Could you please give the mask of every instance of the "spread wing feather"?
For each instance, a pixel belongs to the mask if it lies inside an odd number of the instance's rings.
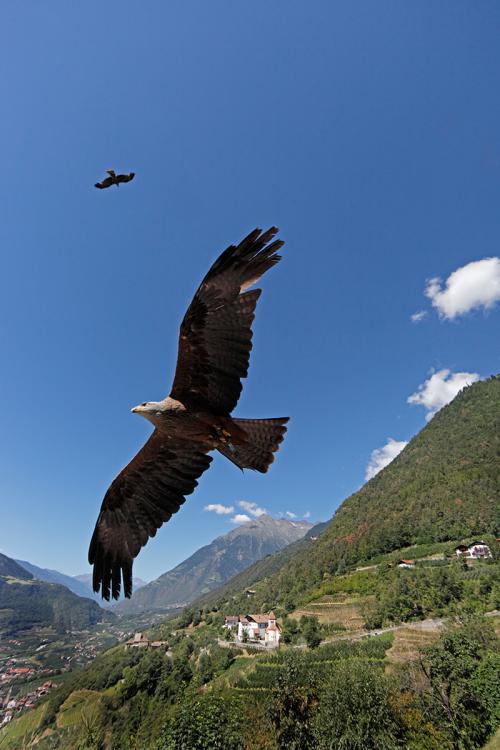
[[[284,243],[278,240],[272,241],[278,230],[274,227],[263,233],[260,229],[253,230],[239,245],[228,247],[215,262],[203,280],[194,297],[181,324],[177,364],[171,396],[192,408],[207,409],[214,413],[230,414],[236,405],[242,389],[241,379],[247,377],[252,340],[252,326],[256,306],[261,290],[247,291],[265,272],[279,261],[280,257],[277,253]]]
[[[108,177],[103,180],[102,181],[95,184],[95,187],[99,189],[103,189],[108,188],[114,183],[114,181],[112,177]]]
[[[103,598],[109,601],[110,591],[114,599],[119,597],[122,578],[125,597],[130,597],[132,590],[132,562],[141,549],[164,522],[168,521],[198,484],[196,480],[209,466],[212,459],[205,452],[204,446],[168,438],[156,430],[145,445],[115,479],[105,495],[89,549],[89,561],[93,566],[93,587],[96,592],[101,588]]]
[[[134,178],[135,174],[134,172],[127,174],[120,174],[116,176],[116,181],[119,183],[126,183],[130,181]]]

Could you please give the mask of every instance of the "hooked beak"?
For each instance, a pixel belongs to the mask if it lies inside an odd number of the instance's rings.
[[[131,409],[132,414],[133,413],[139,413],[141,411],[141,407],[140,406],[136,406]]]

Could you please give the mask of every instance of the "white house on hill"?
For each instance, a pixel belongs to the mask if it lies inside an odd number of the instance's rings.
[[[414,560],[406,559],[400,559],[396,565],[400,568],[405,568],[410,569],[415,568],[415,562]]]
[[[236,631],[236,639],[241,642],[245,640],[256,642],[263,642],[270,647],[279,645],[281,634],[281,629],[277,624],[274,612],[267,614],[250,614],[235,616],[229,616],[225,618],[224,628]]]
[[[455,549],[457,556],[469,559],[476,559],[491,558],[492,556],[489,546],[483,541],[475,541],[468,545],[458,545]]]

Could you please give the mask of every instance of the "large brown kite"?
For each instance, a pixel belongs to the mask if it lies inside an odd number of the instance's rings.
[[[118,188],[121,183],[126,183],[132,181],[136,173],[132,172],[127,174],[116,174],[114,170],[107,170],[108,177],[94,185],[97,189],[106,189],[115,184]]]
[[[288,418],[254,419],[237,419],[230,416],[237,403],[242,389],[241,379],[247,376],[252,338],[251,327],[261,290],[246,291],[270,268],[281,260],[277,252],[284,243],[273,239],[278,229],[272,228],[266,232],[256,229],[237,246],[229,246],[215,262],[201,283],[181,323],[176,371],[170,396],[159,402],[146,402],[131,410],[152,422],[156,429],[141,450],[113,481],[104,498],[89,549],[89,561],[93,566],[93,588],[107,600],[119,597],[122,578],[125,597],[131,597],[133,559],[162,524],[170,519],[197,485],[197,480],[211,463],[210,451],[217,450],[239,467],[266,472],[285,434]]]

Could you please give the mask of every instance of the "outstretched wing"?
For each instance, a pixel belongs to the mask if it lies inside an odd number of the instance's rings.
[[[212,459],[204,451],[204,446],[188,442],[171,440],[156,430],[145,445],[115,479],[105,495],[89,549],[89,561],[93,566],[93,589],[97,592],[101,588],[103,598],[109,601],[110,591],[115,599],[119,597],[122,578],[125,597],[130,597],[132,592],[132,568],[133,560],[150,537],[155,536],[157,529],[179,510],[185,499],[197,486],[197,479],[209,466]]]
[[[102,181],[95,184],[95,187],[99,189],[109,188],[114,182],[113,178],[112,177],[108,177],[103,180]]]
[[[118,183],[126,183],[130,181],[134,178],[135,174],[134,172],[127,174],[121,174],[116,176],[116,179]]]
[[[171,396],[189,406],[207,409],[215,413],[231,413],[236,405],[242,389],[241,380],[247,376],[252,340],[251,326],[255,315],[255,309],[261,290],[247,291],[265,272],[281,259],[277,252],[284,243],[278,240],[272,241],[278,230],[274,227],[263,233],[260,229],[253,230],[239,245],[228,247],[215,262],[203,280],[194,297],[181,324],[177,364]]]

